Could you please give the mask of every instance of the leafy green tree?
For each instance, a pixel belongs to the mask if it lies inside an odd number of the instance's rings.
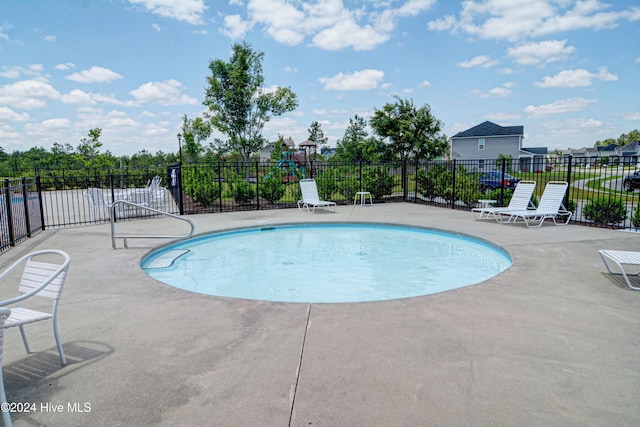
[[[182,136],[184,143],[183,149],[187,157],[187,162],[192,163],[199,159],[204,150],[201,142],[209,138],[211,134],[211,126],[200,117],[196,117],[195,119],[188,119],[186,113],[183,117]]]
[[[497,159],[495,160],[494,165],[497,170],[501,169],[503,160],[505,161],[505,172],[510,173],[512,168],[513,160],[513,159],[512,155],[499,154]]]
[[[376,134],[389,140],[394,154],[401,159],[406,159],[412,156],[418,159],[428,160],[445,154],[448,147],[447,137],[442,133],[443,123],[432,115],[430,106],[427,104],[417,109],[411,99],[404,100],[395,95],[396,103],[392,104],[387,103],[381,110],[375,110],[370,122],[371,126]]]
[[[102,147],[102,142],[99,141],[102,131],[103,130],[99,128],[95,128],[90,130],[87,137],[81,139],[81,143],[77,147],[77,151],[80,156],[86,161],[87,166],[91,166],[94,160],[99,154],[99,148]]]
[[[257,152],[266,141],[261,133],[264,126],[272,117],[281,115],[296,108],[298,104],[296,95],[291,89],[278,87],[274,90],[265,88],[262,66],[263,52],[253,50],[247,42],[234,44],[229,62],[218,59],[211,61],[209,67],[211,74],[207,79],[208,83],[203,104],[208,107],[207,117],[212,126],[228,138],[227,144],[231,150],[241,153],[248,162],[252,153]]]
[[[328,138],[324,136],[324,133],[321,127],[321,123],[317,121],[313,121],[310,126],[308,130],[309,133],[308,140],[317,143],[318,149],[322,146],[326,145],[328,141]]]
[[[380,140],[374,137],[369,136],[369,133],[366,128],[367,124],[363,117],[356,114],[353,119],[349,119],[349,125],[346,129],[343,138],[337,142],[336,151],[337,157],[341,160],[350,162],[369,161],[379,161],[384,156],[385,148],[385,144]]]

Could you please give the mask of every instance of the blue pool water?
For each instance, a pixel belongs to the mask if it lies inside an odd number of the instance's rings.
[[[323,303],[377,301],[431,294],[479,283],[502,272],[511,265],[511,259],[506,252],[483,241],[451,233],[412,227],[364,224],[306,224],[244,229],[218,233],[187,240],[153,252],[142,260],[141,266],[147,274],[159,281],[181,289],[204,294],[248,299],[289,302]]]

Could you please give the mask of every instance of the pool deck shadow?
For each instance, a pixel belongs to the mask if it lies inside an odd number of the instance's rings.
[[[28,412],[12,413],[14,425],[81,426],[401,426],[424,425],[451,426],[498,426],[527,425],[564,426],[640,425],[640,293],[624,288],[607,274],[597,249],[640,250],[640,234],[573,225],[555,227],[551,222],[538,229],[475,220],[470,212],[403,203],[337,207],[336,213],[311,214],[294,209],[240,212],[189,216],[199,233],[232,228],[300,222],[380,222],[437,228],[480,237],[506,249],[514,259],[512,268],[480,284],[426,296],[379,302],[336,304],[278,303],[206,296],[175,289],[147,277],[138,266],[143,255],[167,240],[129,240],[129,249],[111,249],[110,224],[46,231],[0,255],[1,270],[21,255],[37,249],[60,248],[73,257],[59,312],[59,326],[63,344],[70,355],[67,367],[52,366],[57,355],[50,323],[42,322],[26,327],[33,354],[26,354],[18,330],[6,330],[3,360],[8,402],[33,403]],[[170,218],[118,223],[120,231],[178,234],[187,226]],[[18,285],[4,282],[1,298],[13,297]],[[297,258],[285,248],[264,248],[282,251],[283,257]],[[304,275],[302,265],[300,280],[318,280]]]

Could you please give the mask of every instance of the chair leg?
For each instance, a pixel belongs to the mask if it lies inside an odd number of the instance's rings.
[[[57,319],[54,315],[53,322],[53,326],[54,334],[61,361],[61,363],[63,366],[67,364],[66,358],[64,354],[64,352],[59,335],[58,330],[57,323]]]
[[[30,348],[23,325],[20,325],[19,328],[22,338],[25,348],[25,349],[28,354],[31,353]]]
[[[5,391],[3,375],[1,367],[0,368],[0,404],[6,404],[7,400]],[[3,407],[7,405],[2,405],[2,416],[5,427],[11,427],[12,423],[11,419],[10,412]]]

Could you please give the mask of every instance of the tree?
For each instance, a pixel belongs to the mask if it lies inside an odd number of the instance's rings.
[[[402,159],[406,159],[410,156],[425,160],[432,159],[445,153],[448,147],[447,137],[441,133],[443,123],[432,115],[430,106],[427,104],[417,109],[411,99],[404,100],[395,95],[397,102],[393,104],[388,103],[380,110],[375,110],[370,122],[371,127],[380,137],[388,139],[395,155]]]
[[[308,140],[316,143],[318,147],[322,146],[327,144],[328,138],[324,136],[324,133],[321,128],[321,124],[317,121],[313,121],[310,126],[308,130],[309,134]]]
[[[188,119],[186,113],[183,117],[182,135],[184,143],[184,150],[187,156],[187,162],[193,162],[199,158],[204,149],[200,141],[206,140],[211,134],[211,127],[201,117],[197,117],[194,119]]]
[[[227,143],[230,149],[239,153],[248,161],[252,153],[257,152],[263,145],[265,141],[261,133],[264,126],[271,118],[293,110],[297,107],[297,98],[290,88],[282,88],[268,89],[263,86],[262,63],[264,52],[254,51],[248,42],[234,44],[232,48],[233,53],[228,63],[218,59],[211,61],[209,67],[211,75],[207,77],[209,85],[206,89],[203,104],[208,107],[207,117],[213,127],[228,137]]]
[[[370,137],[366,127],[366,122],[363,117],[356,114],[353,119],[349,119],[349,125],[346,129],[343,138],[337,142],[336,151],[336,155],[342,160],[351,162],[368,161],[377,161],[382,158],[385,150],[385,144],[377,138]]]

